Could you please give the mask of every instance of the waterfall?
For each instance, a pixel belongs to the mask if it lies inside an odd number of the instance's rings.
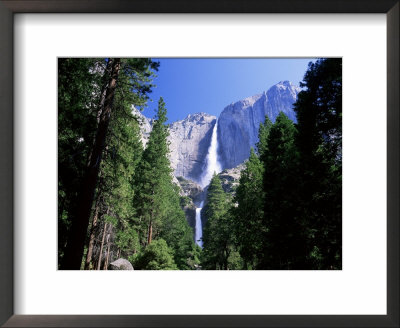
[[[195,230],[195,241],[201,248],[203,245],[203,243],[201,239],[202,237],[202,225],[201,216],[201,212],[203,205],[203,201],[202,201],[199,208],[196,208],[196,212],[195,225],[196,223]]]
[[[202,175],[200,180],[200,184],[203,189],[208,186],[211,180],[214,173],[218,174],[222,171],[222,167],[218,160],[218,141],[217,136],[218,120],[216,120],[212,133],[211,141],[206,158],[205,168]],[[202,229],[201,212],[204,202],[202,201],[199,206],[196,210],[196,216],[195,239],[196,243],[201,247],[203,246],[202,237]]]
[[[211,141],[206,158],[205,170],[203,172],[200,183],[201,187],[204,189],[210,182],[214,173],[219,174],[222,170],[221,165],[218,160],[218,142],[217,135],[218,121],[217,119],[213,129],[212,134]]]

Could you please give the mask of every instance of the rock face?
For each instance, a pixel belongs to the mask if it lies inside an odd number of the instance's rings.
[[[125,259],[121,258],[109,264],[108,270],[134,270],[134,269],[131,263]]]
[[[221,172],[218,174],[221,181],[222,186],[223,190],[227,193],[235,194],[235,190],[238,185],[239,185],[239,181],[241,172],[245,167],[245,166],[244,162],[236,167],[230,169],[226,169]]]
[[[238,101],[227,106],[222,112],[218,120],[219,160],[223,169],[233,168],[242,163],[249,157],[251,147],[255,147],[258,140],[259,125],[264,121],[266,114],[274,122],[278,114],[282,111],[292,120],[296,122],[295,112],[292,107],[297,98],[300,88],[285,80],[273,86],[266,92]],[[170,158],[175,177],[181,176],[194,181],[199,182],[202,175],[214,125],[217,117],[204,113],[189,114],[184,120],[177,121],[169,125]],[[134,113],[142,123],[141,127],[143,144],[146,145],[152,128],[153,120],[146,117],[139,111],[133,107]]]
[[[185,196],[183,207],[184,213],[185,211],[186,218],[190,226],[195,230],[196,220],[196,205],[198,206],[204,197],[204,192],[202,188],[198,184],[191,180],[186,179],[182,177],[178,177],[177,179],[181,192],[181,196]]]
[[[201,175],[211,138],[212,130],[216,121],[216,117],[205,113],[197,113],[195,114],[190,114],[183,120],[177,121],[169,125],[169,135],[168,140],[170,143],[170,156],[171,166],[174,171],[174,176],[181,176],[195,181],[199,181]],[[152,128],[153,120],[146,117],[140,111],[133,107],[132,112],[138,119],[141,125],[141,138],[144,148],[146,145]]]
[[[195,181],[199,181],[202,172],[211,138],[213,128],[216,121],[216,117],[205,113],[189,114],[185,119],[172,123],[169,127],[170,156],[171,164],[175,176],[181,176]]]
[[[140,124],[141,138],[144,147],[145,147],[149,138],[151,130],[152,130],[153,119],[150,119],[145,116],[137,109],[133,106],[132,107],[132,114],[136,116],[137,117]]]
[[[241,163],[249,157],[251,147],[255,147],[258,137],[259,124],[264,122],[266,114],[274,123],[276,118],[281,111],[285,113],[290,119],[296,122],[296,118],[295,113],[292,107],[297,98],[300,88],[288,81],[284,81],[272,86],[268,91],[231,104],[224,109],[219,118],[218,123],[218,136],[220,160],[223,168],[232,168]]]
[[[195,204],[199,204],[203,199],[203,190],[197,183],[193,181],[179,176],[177,179],[182,190],[184,195],[185,196],[189,197]]]

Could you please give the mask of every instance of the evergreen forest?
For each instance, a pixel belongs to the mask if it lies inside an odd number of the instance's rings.
[[[63,270],[109,270],[111,262],[124,258],[136,270],[338,270],[342,267],[342,60],[335,58],[326,58],[310,62],[300,85],[301,90],[293,107],[298,120],[294,122],[281,112],[273,123],[267,115],[258,130],[258,143],[251,149],[240,175],[239,182],[233,193],[224,191],[219,174],[214,174],[207,188],[201,213],[204,222],[201,248],[195,240],[193,228],[189,224],[184,210],[187,200],[176,183],[169,157],[168,104],[161,97],[155,105],[155,114],[147,143],[142,142],[142,121],[132,110],[133,105],[139,111],[149,105],[149,96],[155,86],[154,81],[159,71],[159,63],[149,58],[58,58],[58,269]]]

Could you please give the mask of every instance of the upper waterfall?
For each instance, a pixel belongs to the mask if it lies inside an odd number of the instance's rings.
[[[210,182],[214,173],[218,174],[222,171],[222,167],[219,161],[218,156],[218,140],[217,135],[218,123],[218,119],[216,119],[215,124],[213,128],[212,134],[211,141],[206,158],[205,168],[201,177],[200,185],[204,189]]]
[[[255,148],[258,141],[259,124],[264,122],[266,115],[274,122],[278,114],[282,111],[292,120],[296,123],[296,114],[293,108],[293,104],[297,99],[297,95],[301,89],[288,81],[284,81],[271,86],[268,90],[256,95],[234,102],[226,106],[219,116],[216,123],[217,117],[203,112],[188,115],[183,119],[172,123],[168,126],[169,134],[168,138],[170,151],[169,157],[175,177],[181,176],[206,186],[215,169],[210,168],[209,179],[202,181],[206,174],[206,170],[213,166],[206,164],[210,161],[206,158],[214,153],[214,163],[217,162],[215,147],[212,152],[210,146],[218,147],[218,162],[223,169],[233,168],[242,163],[249,157],[251,147]],[[153,120],[146,117],[139,111],[135,109],[134,113],[141,121],[141,137],[145,145],[152,128]],[[213,136],[214,142],[210,142]]]

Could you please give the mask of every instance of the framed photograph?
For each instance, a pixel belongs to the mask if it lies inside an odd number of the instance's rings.
[[[398,259],[399,255],[399,1],[375,1],[255,2],[113,1],[4,1],[0,2],[1,114],[0,200],[2,213],[0,224],[0,292],[0,323],[5,326],[139,327],[148,326],[345,327],[399,327]]]

